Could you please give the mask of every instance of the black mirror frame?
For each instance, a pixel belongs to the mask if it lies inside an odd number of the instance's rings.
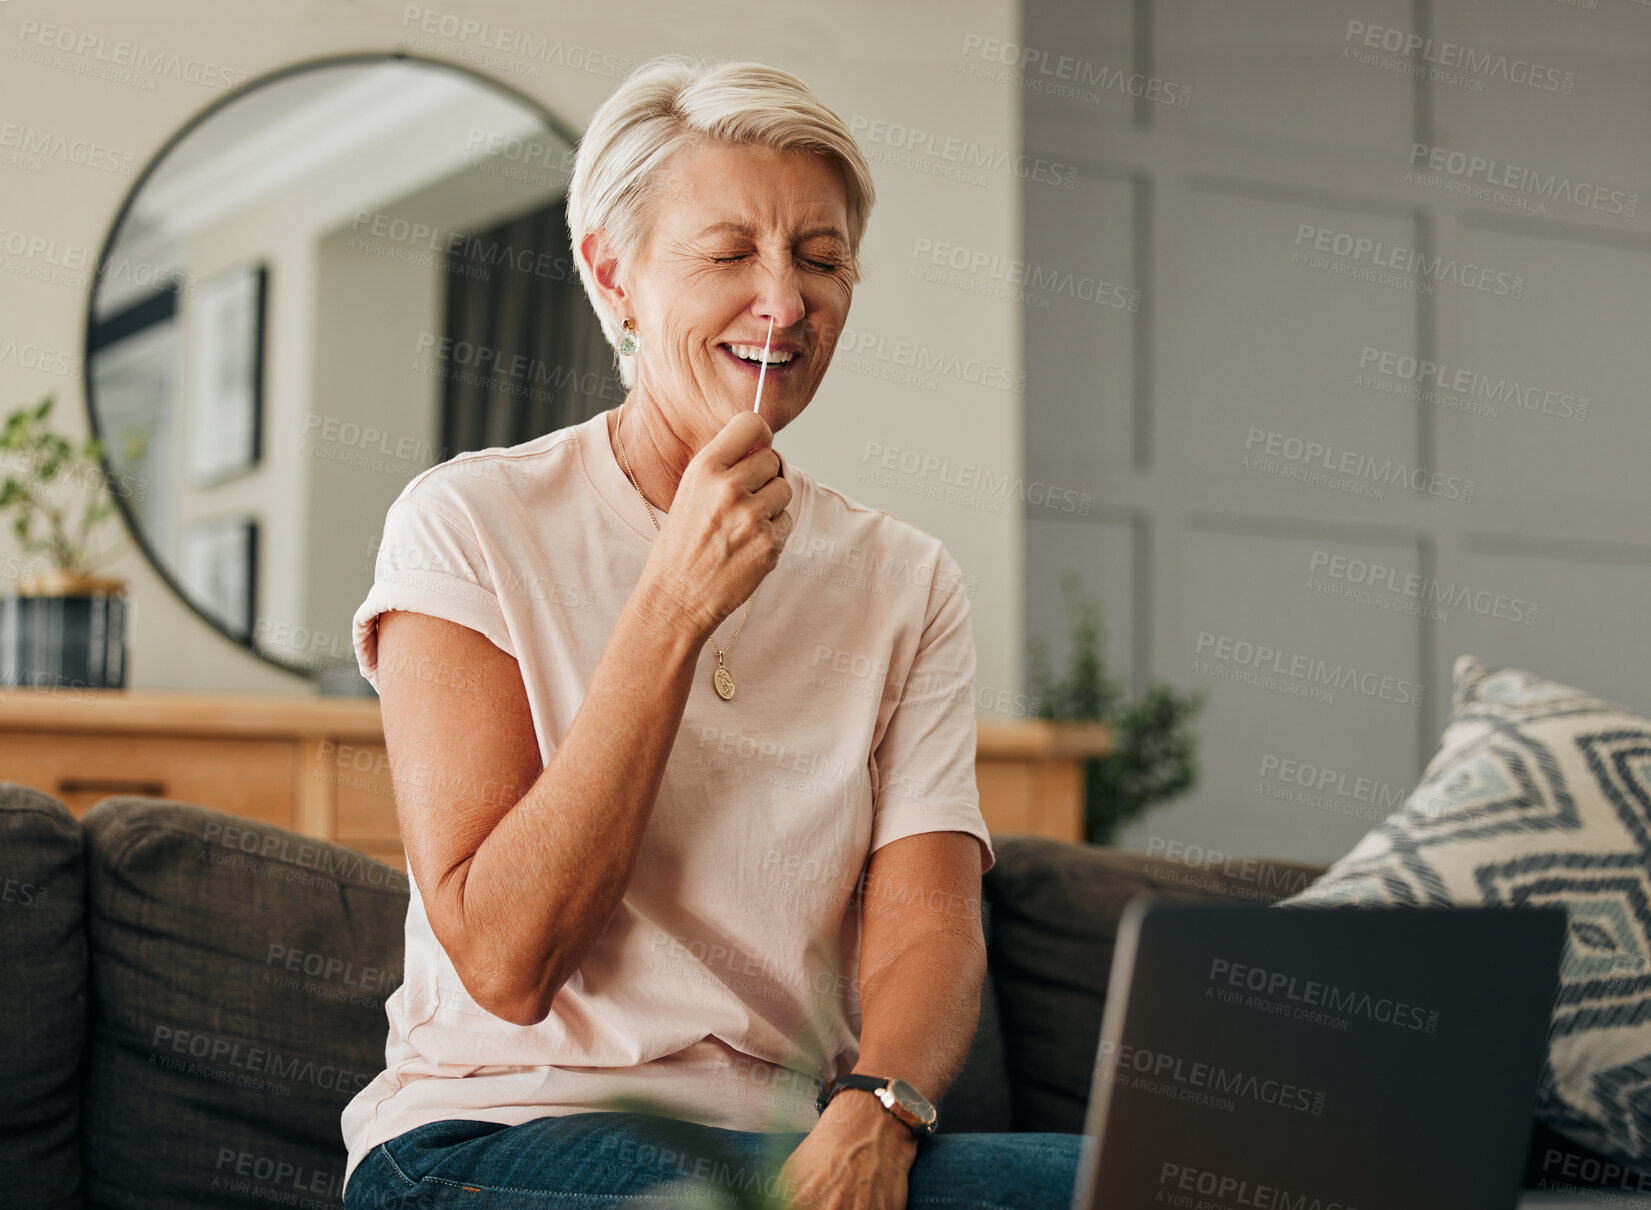
[[[459,72],[538,115],[549,132],[563,139],[569,148],[577,148],[581,138],[540,102],[505,83],[459,63],[435,57],[395,50],[379,52],[352,52],[310,58],[275,69],[245,81],[192,116],[167,139],[149,159],[126,194],[102,241],[88,292],[82,340],[81,373],[91,436],[106,441],[95,404],[91,367],[96,324],[95,301],[115,239],[143,187],[173,148],[197,127],[244,94],[292,75],[320,68],[397,61],[415,62]],[[258,648],[255,628],[242,639],[191,599],[173,573],[158,556],[140,528],[129,503],[129,489],[111,465],[106,447],[101,461],[124,525],[146,560],[169,589],[191,612],[234,646],[278,668],[314,683],[321,679],[323,670],[284,659]],[[268,417],[268,409],[260,409],[258,439],[263,442],[262,428]]]

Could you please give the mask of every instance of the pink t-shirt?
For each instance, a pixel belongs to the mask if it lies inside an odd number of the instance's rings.
[[[986,867],[994,860],[975,785],[974,653],[967,579],[936,537],[823,486],[786,460],[795,528],[776,568],[763,579],[727,662],[736,696],[725,701],[714,690],[715,652],[706,642],[630,883],[611,921],[537,1026],[516,1026],[485,1011],[468,995],[427,920],[416,879],[411,879],[402,984],[387,1001],[386,1069],[352,1099],[340,1118],[350,1173],[373,1147],[427,1122],[458,1118],[517,1124],[540,1117],[612,1108],[611,1097],[643,1096],[684,1119],[742,1130],[807,1130],[815,1123],[814,1075],[848,1070],[858,1058],[857,970],[860,912],[856,886],[872,850],[913,833],[960,830],[978,837]],[[464,453],[413,478],[388,510],[372,588],[353,619],[359,668],[377,686],[377,614],[397,608],[445,618],[478,631],[518,661],[542,757],[547,763],[565,734],[656,536],[644,504],[613,454],[605,413],[517,446]],[[899,901],[900,888],[873,889],[872,909]],[[725,650],[743,605],[713,635]],[[445,675],[426,669],[434,692]]]

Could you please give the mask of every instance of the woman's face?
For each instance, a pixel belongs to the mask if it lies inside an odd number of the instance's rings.
[[[704,144],[682,148],[659,170],[668,175],[652,211],[652,227],[633,256],[618,267],[624,312],[634,318],[640,339],[636,384],[693,429],[698,447],[738,412],[753,409],[770,316],[774,320],[769,364],[762,388],[761,414],[776,433],[804,410],[824,376],[849,308],[852,292],[846,192],[836,164],[824,156],[749,146]]]

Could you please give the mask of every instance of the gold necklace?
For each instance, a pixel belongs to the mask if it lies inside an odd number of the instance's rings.
[[[713,635],[709,637],[717,658],[717,666],[713,673],[713,684],[716,691],[723,700],[729,700],[734,696],[736,687],[732,674],[724,664],[724,657],[731,649],[750,612],[755,593],[755,588],[746,603],[745,612],[730,638],[726,648],[718,648]],[[619,418],[623,408],[623,403],[616,415],[614,437],[620,458],[627,475],[642,500],[657,533],[661,528],[647,498],[643,493],[628,463],[619,434]]]

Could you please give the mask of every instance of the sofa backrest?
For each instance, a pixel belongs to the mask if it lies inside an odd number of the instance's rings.
[[[81,826],[60,802],[25,786],[0,782],[0,1182],[0,1202],[20,1210],[78,1210],[84,1204],[80,1168],[80,1096],[78,1083],[85,1042],[88,966],[84,913],[85,866]]]
[[[1321,872],[1320,867],[1275,861],[1236,859],[1194,864],[1109,848],[1076,845],[1042,836],[994,835],[995,866],[982,879],[992,921],[989,957],[1010,1080],[1013,1130],[1081,1133],[1084,1125],[1119,920],[1128,900],[1147,892],[1170,898],[1225,898],[1267,903],[1302,890]]]
[[[383,1069],[386,1030],[384,1002],[399,983],[408,887],[403,872],[354,850],[195,806],[153,799],[111,798],[85,813],[87,934],[90,950],[91,1026],[84,1069],[84,1178],[89,1204],[112,1210],[169,1210],[181,1206],[341,1204],[344,1157],[339,1117],[348,1101]]]
[[[39,979],[26,994],[6,999],[29,1025],[48,1021],[54,1035],[7,1067],[38,1074],[0,1106],[0,1122],[28,1122],[38,1155],[39,1200],[15,1205],[75,1205],[64,1194],[79,1183],[75,1133],[81,1105],[70,1075],[84,1059],[84,1179],[90,1205],[117,1207],[339,1202],[344,1158],[338,1118],[351,1096],[382,1069],[386,999],[399,983],[408,890],[403,872],[350,849],[197,806],[154,799],[108,798],[77,821],[45,795],[0,783],[0,849],[16,883],[47,888],[24,930],[7,932],[0,967],[8,976],[33,960]],[[1139,892],[1272,899],[1300,890],[1318,871],[1312,867],[1250,862],[1215,870],[1030,836],[995,836],[996,866],[985,878],[983,918],[991,962],[975,1044],[941,1106],[941,1130],[1081,1130],[1117,922],[1125,902]]]

